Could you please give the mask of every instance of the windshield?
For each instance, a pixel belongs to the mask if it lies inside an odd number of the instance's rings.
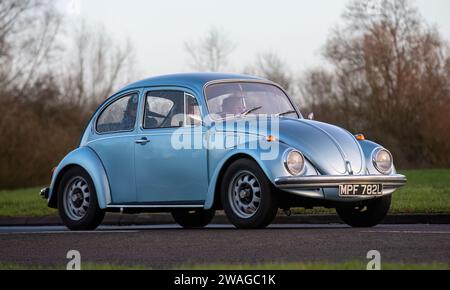
[[[207,87],[205,92],[210,114],[224,118],[236,116],[255,115],[259,115],[263,114],[272,116],[273,115],[287,117],[300,118],[290,100],[282,90],[274,85],[259,83],[233,82],[235,83],[224,83],[214,84]]]

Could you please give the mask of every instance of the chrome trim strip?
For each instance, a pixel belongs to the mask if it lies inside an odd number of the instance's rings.
[[[372,176],[374,175],[366,176],[318,176],[296,177],[283,177],[275,180],[275,185],[279,188],[283,189],[284,188],[307,189],[330,188],[335,188],[340,186],[338,185],[349,184],[375,184],[379,183],[384,185],[387,188],[396,188],[404,186],[408,180],[405,176],[397,174],[398,175],[384,176]]]

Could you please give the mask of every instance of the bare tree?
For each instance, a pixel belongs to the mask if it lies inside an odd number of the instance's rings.
[[[306,97],[301,100],[302,107],[311,111],[320,116],[327,114],[329,121],[337,121],[338,117],[333,120],[329,114],[328,108],[325,108],[325,104],[335,107],[334,111],[336,112],[336,107],[340,105],[337,95],[337,88],[335,85],[333,74],[321,68],[314,68],[306,71],[300,81],[299,87],[301,96]],[[338,114],[339,118],[342,115]]]
[[[190,68],[199,71],[211,71],[216,72],[225,70],[228,63],[228,59],[230,55],[235,49],[235,45],[223,30],[213,27],[208,32],[206,36],[196,41],[189,41],[185,42],[185,49],[190,58],[190,62],[189,64]]]
[[[55,1],[39,0],[0,0],[0,137],[0,188],[13,188],[38,185],[47,182],[50,169],[79,142],[79,137],[94,108],[94,104],[102,100],[119,86],[128,82],[133,66],[133,51],[129,44],[113,40],[105,31],[84,25],[72,34],[67,22],[63,21],[54,6]],[[33,140],[31,151],[29,140]]]
[[[65,70],[62,74],[63,78],[62,83],[63,89],[71,95],[65,97],[81,105],[88,104],[94,105],[99,103],[112,93],[118,86],[123,85],[130,81],[134,64],[134,51],[129,41],[121,45],[114,41],[103,28],[96,29],[84,23],[75,32],[70,51],[71,61],[65,66]]]
[[[60,33],[61,21],[61,17],[51,2],[36,0],[2,0],[0,3],[0,85],[4,90],[13,87],[18,89],[17,93],[22,95],[27,88],[34,82],[39,74],[49,70],[50,59],[56,50],[57,37]]]
[[[448,66],[450,59],[448,45],[434,28],[430,28],[423,20],[415,7],[408,0],[385,0],[381,2],[380,10],[375,14],[368,12],[367,1],[355,0],[350,2],[344,14],[345,27],[335,31],[325,46],[325,56],[331,65],[332,77],[321,74],[319,80],[332,85],[333,93],[317,101],[317,95],[321,95],[322,86],[311,86],[303,90],[306,98],[312,100],[315,106],[321,105],[325,108],[334,108],[334,114],[324,114],[322,119],[337,118],[340,124],[353,131],[364,130],[372,139],[380,141],[393,150],[399,158],[402,165],[438,164],[448,166],[450,162],[450,158],[441,158],[450,155],[445,139],[443,132],[450,132],[450,77]],[[440,132],[439,134],[431,123],[439,123]],[[310,74],[306,79],[314,76]]]
[[[280,85],[288,91],[291,87],[293,78],[287,64],[276,54],[272,52],[266,52],[258,55],[255,63],[245,68],[244,72],[247,74],[251,74],[259,76],[270,80]]]

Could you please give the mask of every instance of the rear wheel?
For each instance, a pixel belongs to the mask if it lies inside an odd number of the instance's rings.
[[[377,225],[381,223],[384,219],[389,211],[391,203],[392,195],[387,196],[371,200],[361,205],[340,206],[336,209],[339,216],[345,223],[353,227],[372,227]]]
[[[215,210],[195,210],[191,211],[187,210],[176,210],[172,212],[173,219],[180,225],[185,228],[202,228],[210,224],[215,215]]]
[[[276,197],[272,185],[258,165],[254,161],[247,159],[242,159],[233,163],[225,172],[221,187],[221,201],[225,212],[230,222],[238,228],[247,229],[258,229],[267,227],[274,219],[278,211],[278,207]]]
[[[68,170],[64,175],[61,181],[58,192],[58,207],[60,216],[65,225],[71,230],[77,231],[86,230],[94,230],[100,225],[105,215],[105,211],[100,209],[98,205],[96,189],[89,174],[83,169],[79,167],[75,167]]]

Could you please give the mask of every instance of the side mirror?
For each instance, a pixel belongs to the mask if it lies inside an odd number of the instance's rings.
[[[312,112],[308,115],[308,119],[310,120],[314,120],[315,116],[313,112]]]

